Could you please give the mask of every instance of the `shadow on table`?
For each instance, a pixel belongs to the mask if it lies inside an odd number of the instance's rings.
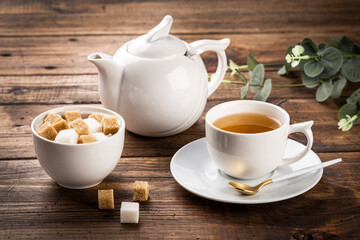
[[[196,205],[196,214],[219,222],[219,224],[231,224],[235,222],[241,227],[251,226],[270,227],[297,229],[313,229],[330,225],[335,225],[342,229],[356,229],[358,224],[355,215],[360,210],[360,194],[354,189],[349,187],[321,182],[308,192],[294,198],[278,202],[263,204],[232,204],[213,201],[196,196],[186,191],[178,191],[178,199],[186,199],[187,205]]]

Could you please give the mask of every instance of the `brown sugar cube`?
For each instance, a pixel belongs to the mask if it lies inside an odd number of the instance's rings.
[[[77,118],[77,119],[69,123],[70,128],[76,129],[75,130],[79,136],[84,135],[88,135],[89,133],[89,128],[87,124],[80,118]]]
[[[102,118],[103,118],[101,114],[97,113],[92,113],[94,114],[89,115],[88,118],[93,118],[96,119],[100,124],[102,122]]]
[[[81,135],[78,140],[78,143],[88,143],[95,142],[96,140],[96,138],[90,135]]]
[[[40,127],[36,129],[36,132],[41,136],[45,138],[50,140],[54,140],[57,135],[57,132],[53,126],[48,122],[44,122]]]
[[[50,122],[48,123],[53,124],[63,119],[62,118],[59,114],[49,113],[51,114],[48,114],[46,118],[45,117],[44,122]]]
[[[148,182],[142,181],[136,181],[134,182],[133,191],[133,200],[136,201],[147,201],[148,199],[149,193],[149,189]]]
[[[80,112],[78,111],[69,111],[65,112],[64,116],[65,120],[69,123],[77,119],[77,118],[81,118]]]
[[[108,189],[110,190],[98,190],[98,205],[99,209],[114,209],[114,202],[113,189]]]
[[[69,125],[68,125],[67,121],[63,120],[65,119],[60,119],[62,120],[56,122],[56,123],[53,124],[53,127],[57,130],[55,131],[60,132],[62,130],[69,129]]]
[[[111,134],[115,134],[117,133],[119,129],[119,125],[116,117],[104,117],[102,120],[102,129],[104,134],[106,135]]]

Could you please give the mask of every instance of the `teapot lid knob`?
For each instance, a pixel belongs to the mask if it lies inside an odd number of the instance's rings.
[[[150,42],[155,41],[161,38],[167,37],[168,36],[173,22],[173,18],[169,15],[168,15],[163,18],[163,20],[158,25],[149,31],[146,35],[147,40]]]
[[[157,26],[152,29],[146,34],[139,37],[134,40],[128,45],[127,50],[130,54],[140,57],[147,58],[165,58],[172,57],[180,55],[186,55],[187,47],[183,41],[169,33],[173,22],[173,18],[169,15],[166,15],[163,19]]]

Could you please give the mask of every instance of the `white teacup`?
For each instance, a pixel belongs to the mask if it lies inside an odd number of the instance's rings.
[[[240,100],[238,101],[232,101],[220,104],[210,109],[206,115],[206,138],[208,151],[212,160],[219,169],[225,173],[233,177],[243,179],[253,179],[261,177],[271,172],[280,165],[284,165],[296,162],[305,156],[311,149],[313,142],[313,135],[311,129],[312,121],[290,125],[290,118],[287,112],[283,109],[275,105],[265,102],[246,100]],[[266,115],[278,121],[281,125],[279,128],[266,132],[251,134],[236,133],[222,130],[212,125],[216,120],[223,117],[241,113],[257,113]],[[285,152],[288,135],[295,132],[301,132],[307,137],[307,146],[299,153],[287,158],[283,158]]]

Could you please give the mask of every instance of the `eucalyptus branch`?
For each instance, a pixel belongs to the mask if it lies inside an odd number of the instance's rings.
[[[345,36],[341,36],[326,43],[321,43],[317,46],[310,38],[305,38],[297,45],[289,47],[286,52],[284,65],[279,69],[278,74],[283,75],[287,74],[295,67],[302,72],[301,77],[302,83],[292,84],[276,84],[272,85],[271,79],[265,79],[265,67],[279,66],[279,63],[260,64],[249,52],[247,59],[247,64],[239,66],[231,60],[228,67],[231,71],[231,77],[236,75],[239,77],[236,81],[228,80],[223,80],[223,83],[243,86],[240,91],[241,95],[241,99],[247,99],[247,91],[255,93],[254,100],[266,101],[270,94],[272,87],[284,88],[285,87],[299,87],[316,88],[316,101],[323,102],[330,98],[339,98],[347,82],[360,82],[360,47],[354,44],[350,39]],[[342,131],[347,131],[354,125],[360,122],[360,87],[347,99],[347,103],[342,106],[338,111],[339,127]],[[243,73],[243,69],[248,69],[249,73],[250,79],[246,79]]]

